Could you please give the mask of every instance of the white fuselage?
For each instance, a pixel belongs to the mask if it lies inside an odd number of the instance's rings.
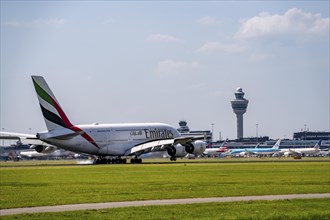
[[[211,156],[220,154],[222,152],[219,152],[219,148],[206,148],[204,152],[202,153],[205,155]]]
[[[216,156],[221,154],[225,152],[226,150],[226,148],[220,147],[216,148],[206,148],[204,152],[203,153],[204,155],[211,156]]]
[[[250,152],[257,155],[273,155],[273,154],[278,152],[280,151],[279,149],[269,148],[259,148],[257,149],[249,149],[249,153]]]
[[[124,156],[127,151],[136,145],[148,141],[160,139],[170,139],[179,137],[180,135],[176,129],[169,125],[160,123],[131,123],[129,124],[103,124],[81,125],[77,125],[76,127],[82,130],[78,135],[71,130],[65,128],[39,133],[40,139],[48,143],[74,152],[91,154],[95,155],[112,156]],[[62,135],[68,133],[67,138]],[[57,134],[62,138],[56,138]]]
[[[310,155],[314,154],[318,154],[320,151],[320,149],[318,148],[312,147],[314,148],[299,148],[287,149],[283,149],[282,148],[281,153],[285,155],[298,154],[296,155],[306,154]]]
[[[62,150],[56,150],[50,153],[40,153],[34,150],[28,150],[22,151],[19,153],[21,157],[35,158],[48,157],[46,158],[53,157],[65,157],[70,155],[70,152],[66,151],[61,149]]]

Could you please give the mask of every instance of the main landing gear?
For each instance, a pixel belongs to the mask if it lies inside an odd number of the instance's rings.
[[[99,157],[94,160],[93,164],[125,164],[127,163],[127,159],[126,158],[122,158],[118,157],[112,158]],[[130,161],[131,164],[140,164],[142,163],[142,159],[141,158],[133,157]]]
[[[172,161],[176,161],[177,158],[173,156],[171,156],[170,159]]]
[[[123,159],[119,157],[117,158],[107,158],[109,159],[102,157],[100,157],[94,160],[94,164],[125,164],[127,163],[127,159],[125,158]]]
[[[142,159],[141,158],[133,157],[135,158],[131,158],[131,164],[141,164],[142,163]]]

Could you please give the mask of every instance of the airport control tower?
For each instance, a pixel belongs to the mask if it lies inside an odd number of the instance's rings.
[[[236,99],[232,99],[231,103],[233,110],[237,117],[237,139],[239,139],[243,138],[243,115],[246,111],[247,107],[249,101],[248,100],[244,98],[244,94],[245,94],[242,89],[242,88],[238,87],[235,93],[235,95]]]

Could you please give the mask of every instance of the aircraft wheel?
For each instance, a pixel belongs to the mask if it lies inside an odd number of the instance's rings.
[[[142,159],[140,158],[131,158],[131,164],[141,164],[142,163]],[[125,161],[124,163],[126,163]],[[125,160],[126,162],[126,159]]]

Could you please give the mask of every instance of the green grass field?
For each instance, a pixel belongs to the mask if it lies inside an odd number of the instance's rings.
[[[55,219],[82,219],[86,220],[91,219],[114,219],[118,220],[137,219],[152,220],[150,219],[167,220],[202,219],[208,220],[211,219],[238,219],[242,220],[255,219],[265,220],[270,219],[282,220],[299,219],[303,219],[328,220],[330,217],[329,204],[330,206],[330,199],[301,199],[297,200],[269,201],[238,202],[226,203],[213,203],[182,205],[156,206],[137,207],[95,210],[73,211],[54,213],[42,213],[2,216],[1,220],[18,219],[43,220],[46,219],[50,220]]]
[[[252,162],[241,162],[219,163],[215,162],[205,163],[196,159],[196,162],[162,163],[152,163],[137,165],[107,165],[85,166],[53,164],[45,166],[47,162],[43,162],[42,167],[38,164],[25,164],[21,166],[20,162],[1,164],[0,173],[1,188],[0,209],[7,208],[82,203],[139,200],[183,198],[236,196],[253,195],[280,194],[315,193],[330,192],[330,161],[310,162],[299,161],[295,162],[290,161]]]

